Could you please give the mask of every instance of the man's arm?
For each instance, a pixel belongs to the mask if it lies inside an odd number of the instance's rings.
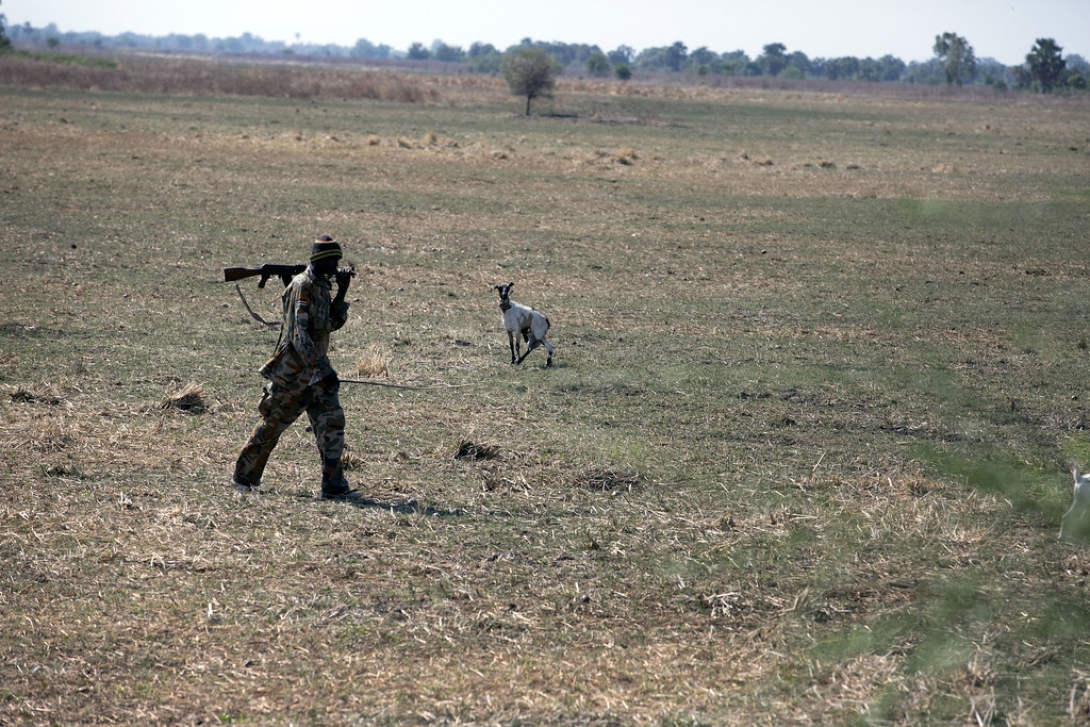
[[[351,279],[355,273],[352,271],[342,269],[337,271],[335,279],[338,287],[337,293],[331,302],[330,311],[331,320],[334,330],[338,330],[346,324],[349,304],[344,300],[349,287]]]
[[[291,333],[291,345],[311,372],[316,371],[318,364],[317,348],[311,335],[311,318],[313,314],[314,290],[310,285],[303,284],[293,288],[290,303],[294,309],[294,327]]]

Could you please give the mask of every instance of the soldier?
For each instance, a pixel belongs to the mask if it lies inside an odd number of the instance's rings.
[[[338,398],[340,381],[327,356],[331,332],[346,324],[349,305],[344,299],[350,283],[351,273],[336,269],[342,254],[341,246],[329,236],[321,236],[313,243],[309,266],[293,279],[283,293],[283,315],[280,339],[272,357],[258,371],[268,381],[258,408],[262,421],[257,425],[237,460],[232,485],[240,491],[256,491],[268,460],[282,433],[305,411],[309,418],[322,458],[322,499],[359,499],[359,493],[350,487],[343,474],[341,459],[344,446],[345,415]],[[331,299],[331,281],[334,276],[338,286],[336,296]]]

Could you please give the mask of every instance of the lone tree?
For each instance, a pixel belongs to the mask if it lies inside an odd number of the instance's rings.
[[[1037,81],[1043,93],[1049,93],[1058,83],[1066,67],[1066,62],[1061,55],[1062,47],[1058,46],[1052,38],[1038,39],[1026,58],[1031,77]]]
[[[531,114],[531,103],[534,98],[551,98],[556,78],[561,70],[560,64],[541,49],[529,48],[506,53],[501,64],[501,69],[512,94],[526,97],[526,116]]]
[[[963,80],[972,80],[976,74],[977,63],[973,49],[966,39],[953,33],[945,32],[941,36],[937,36],[933,48],[936,57],[944,71],[948,85],[956,83],[959,87],[963,85]]]

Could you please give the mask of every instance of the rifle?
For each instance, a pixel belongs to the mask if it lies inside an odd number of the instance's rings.
[[[229,267],[223,269],[225,282],[232,282],[251,277],[260,276],[258,288],[264,288],[270,277],[277,276],[281,279],[285,287],[289,285],[293,277],[305,271],[307,266],[302,264],[294,265],[270,264],[266,263],[258,267]]]
[[[286,288],[293,278],[307,269],[307,265],[303,264],[295,265],[269,264],[267,263],[257,267],[231,267],[223,269],[225,282],[234,282],[249,277],[260,276],[258,287],[263,288],[270,277],[278,275]],[[356,276],[354,263],[347,268],[338,269],[335,273],[337,277],[345,276],[352,277]]]

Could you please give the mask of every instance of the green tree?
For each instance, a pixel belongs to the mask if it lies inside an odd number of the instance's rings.
[[[800,51],[794,51],[786,57],[788,67],[794,67],[803,73],[803,76],[809,75],[811,71],[812,67],[811,61],[807,55]]]
[[[430,50],[424,47],[422,43],[418,42],[414,42],[407,51],[407,58],[411,60],[427,60],[431,58],[431,54]]]
[[[1049,38],[1038,39],[1026,58],[1026,62],[1029,68],[1029,74],[1039,85],[1043,93],[1050,93],[1060,79],[1066,66],[1066,62],[1061,55],[1062,47],[1058,46],[1053,39]]]
[[[504,55],[501,67],[504,77],[512,93],[526,98],[526,115],[530,116],[532,99],[551,97],[555,84],[556,77],[561,70],[560,64],[542,50],[537,48],[524,48],[510,51]]]
[[[1064,84],[1071,88],[1085,91],[1090,85],[1090,64],[1083,57],[1078,54],[1070,54],[1065,60]]]
[[[888,54],[883,56],[877,61],[879,72],[880,80],[887,82],[898,81],[902,76],[907,68],[905,63],[897,57]]]
[[[614,50],[609,52],[607,55],[611,63],[616,64],[631,64],[636,56],[636,52],[631,46],[621,45]]]
[[[470,58],[474,58],[496,54],[498,53],[497,49],[491,44],[476,41],[471,44],[468,54]]]
[[[622,81],[627,81],[631,79],[632,75],[632,70],[629,64],[621,62],[623,63],[617,63],[614,68],[614,73],[617,78]]]
[[[468,54],[470,67],[476,71],[481,73],[498,74],[500,69],[502,58],[502,54],[491,44],[475,42],[470,47]]]
[[[1014,66],[1011,70],[1014,80],[1014,84],[1018,89],[1025,90],[1030,88],[1033,82],[1033,78],[1029,70],[1026,66]]]
[[[6,17],[4,14],[0,14],[0,53],[1,53],[11,50],[12,46],[11,42],[6,33]]]
[[[366,39],[361,38],[357,40],[356,44],[349,52],[349,56],[353,57],[368,58],[388,58],[390,53],[390,47],[386,45],[375,45]]]
[[[950,32],[945,32],[940,36],[936,36],[935,43],[933,49],[935,56],[943,67],[948,85],[957,84],[960,88],[965,80],[971,80],[975,77],[977,63],[973,49],[966,39]]]
[[[825,60],[822,67],[824,77],[829,80],[851,80],[856,78],[859,72],[860,65],[859,58],[850,56]]]
[[[693,51],[689,54],[689,59],[692,64],[698,66],[710,66],[718,61],[718,57],[715,52],[711,51],[706,47],[703,46]]]
[[[730,52],[725,52],[721,55],[719,63],[719,68],[722,73],[729,76],[743,75],[747,66],[750,64],[750,60],[744,51],[738,50]]]
[[[664,47],[654,47],[652,48],[646,48],[640,51],[634,60],[636,67],[647,70],[662,70],[667,68],[666,59],[668,48]]]
[[[879,67],[876,60],[869,56],[859,60],[859,67],[857,75],[858,80],[870,82],[875,82],[880,80]]]
[[[460,46],[451,46],[444,43],[437,43],[433,49],[433,54],[436,60],[450,62],[460,62],[465,58],[465,54],[463,50]]]
[[[679,40],[667,49],[665,55],[665,63],[668,69],[675,72],[680,71],[687,58],[687,47],[682,43]]]
[[[611,68],[609,60],[605,54],[597,48],[588,56],[586,63],[587,72],[593,76],[605,76],[609,75]]]
[[[786,46],[781,43],[773,43],[763,46],[763,55],[758,58],[756,62],[761,68],[763,75],[776,76],[788,65],[788,60],[785,54],[786,50]]]

